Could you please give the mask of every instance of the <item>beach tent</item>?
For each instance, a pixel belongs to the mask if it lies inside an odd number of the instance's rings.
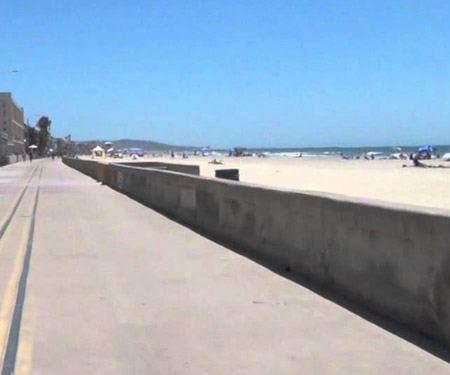
[[[449,161],[450,161],[450,151],[449,153],[445,153],[442,158],[444,159],[442,160]]]
[[[92,156],[95,157],[103,157],[105,156],[105,152],[104,149],[99,146],[96,146],[96,147],[92,149]]]

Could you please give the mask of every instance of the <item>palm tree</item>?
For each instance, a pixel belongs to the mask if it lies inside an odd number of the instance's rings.
[[[46,116],[42,116],[38,121],[36,126],[39,130],[39,143],[38,148],[40,155],[44,155],[48,147],[51,140],[50,127],[51,129],[51,120]]]

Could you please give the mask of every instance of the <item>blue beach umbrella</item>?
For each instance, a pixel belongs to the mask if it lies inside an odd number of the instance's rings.
[[[421,153],[423,152],[432,153],[434,152],[434,148],[432,146],[428,145],[427,146],[423,146],[418,149],[418,152]]]

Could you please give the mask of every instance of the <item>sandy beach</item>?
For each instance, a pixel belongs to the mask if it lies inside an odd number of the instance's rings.
[[[450,168],[446,169],[432,168],[428,169],[416,168],[402,168],[404,164],[411,165],[411,161],[393,160],[346,160],[327,158],[303,158],[273,157],[269,158],[243,157],[237,158],[231,157],[217,158],[223,161],[223,165],[210,164],[214,157],[200,157],[186,159],[165,157],[152,158],[148,157],[144,160],[200,165],[201,176],[214,177],[216,169],[239,168],[240,181],[262,185],[304,191],[327,192],[353,197],[373,199],[384,201],[450,210]],[[431,165],[444,165],[450,167],[450,162],[439,160],[425,161]],[[110,159],[116,162],[130,159]]]

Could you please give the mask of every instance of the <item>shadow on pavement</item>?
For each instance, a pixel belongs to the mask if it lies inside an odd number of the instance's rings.
[[[241,247],[229,241],[212,236],[192,225],[176,218],[159,209],[150,206],[149,204],[118,190],[112,189],[127,196],[137,202],[157,212],[163,216],[188,228],[194,232],[228,249],[249,259],[271,271],[306,288],[320,296],[336,304],[389,332],[415,345],[446,362],[450,363],[450,350],[443,344],[438,341],[410,328],[403,324],[398,323],[346,298],[343,296],[303,277],[293,274],[290,267],[281,267],[273,262],[258,256]]]

